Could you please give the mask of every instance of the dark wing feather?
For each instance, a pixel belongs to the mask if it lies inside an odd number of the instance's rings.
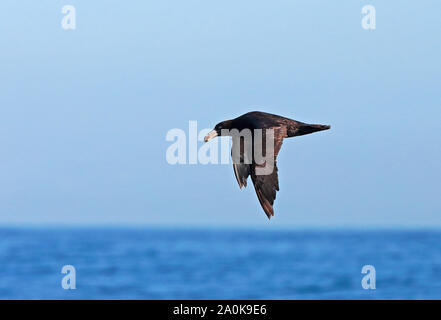
[[[232,145],[232,150],[231,152],[233,153],[235,143],[240,143],[241,147],[240,158],[240,162],[238,163],[234,163],[234,158],[233,161],[233,168],[237,182],[238,182],[240,189],[244,186],[246,187],[247,185],[247,179],[251,172],[251,165],[250,163],[246,164],[244,160],[246,158],[244,153],[246,149],[244,147],[244,140],[240,138],[240,142],[233,138]],[[248,158],[251,159],[251,157]]]
[[[252,171],[251,178],[253,182],[255,190],[261,205],[266,214],[269,219],[274,215],[273,204],[276,197],[276,192],[279,191],[278,177],[277,173],[278,169],[275,162],[274,165],[274,169],[271,175],[255,175],[255,166],[253,166]]]
[[[243,186],[247,187],[247,179],[250,174],[254,185],[257,196],[262,207],[269,219],[274,215],[273,204],[276,197],[276,192],[279,191],[278,174],[278,169],[276,163],[276,158],[281,148],[283,142],[283,138],[287,137],[287,128],[283,126],[281,127],[271,127],[274,131],[274,167],[272,173],[267,175],[256,175],[256,168],[264,168],[265,164],[260,165],[254,162],[254,158],[252,164],[248,164],[244,163],[244,158],[248,158],[242,153],[246,148],[243,147],[243,140],[240,141],[241,145],[240,163],[233,163],[233,167],[236,178],[241,189]],[[239,143],[237,140],[233,139],[233,143]],[[262,141],[266,141],[264,137]]]
[[[251,165],[249,164],[234,164],[233,162],[233,167],[236,178],[240,188],[242,188],[242,186],[247,186],[247,179],[250,174],[251,169]]]
[[[283,142],[283,138],[287,136],[287,132],[285,127],[274,127],[274,167],[272,173],[268,175],[256,175],[256,167],[264,167],[264,165],[253,164],[251,171],[251,178],[253,182],[257,196],[262,207],[266,214],[269,219],[274,215],[273,204],[276,197],[276,192],[279,191],[278,172],[276,158],[281,148]]]

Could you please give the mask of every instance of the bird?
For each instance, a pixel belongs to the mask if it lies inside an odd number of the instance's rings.
[[[252,111],[233,119],[220,122],[205,136],[204,141],[207,142],[213,138],[219,136],[230,136],[233,138],[232,147],[233,168],[235,176],[240,188],[247,186],[247,180],[250,175],[260,204],[269,220],[274,214],[273,206],[277,191],[279,191],[278,170],[276,160],[284,139],[309,134],[320,131],[330,129],[331,125],[311,124],[305,123],[277,115],[258,111]],[[262,155],[265,153],[267,157],[265,162],[257,161],[256,151],[260,151]],[[270,168],[269,172],[260,173],[266,166]],[[273,149],[267,153],[266,146],[271,146],[271,141]],[[258,132],[262,132],[258,143]],[[272,168],[268,164],[272,161]],[[250,133],[248,136],[246,132]]]

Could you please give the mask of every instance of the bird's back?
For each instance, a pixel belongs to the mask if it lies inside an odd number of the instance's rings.
[[[245,128],[256,129],[262,129],[276,127],[284,125],[285,126],[289,126],[299,122],[288,118],[287,118],[273,114],[257,111],[253,111],[242,115],[232,121],[236,124],[240,125],[241,129]]]

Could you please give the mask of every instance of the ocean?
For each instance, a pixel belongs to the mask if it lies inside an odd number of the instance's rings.
[[[376,231],[338,230],[291,231],[285,230],[258,230],[196,229],[90,228],[62,229],[48,228],[1,228],[0,233],[0,299],[441,299],[441,231],[381,230]],[[362,279],[368,275],[361,272],[364,265],[375,267],[375,289],[363,289]],[[73,272],[61,273],[64,265],[72,265],[75,270],[75,289],[63,289],[62,283],[63,277],[73,277]]]

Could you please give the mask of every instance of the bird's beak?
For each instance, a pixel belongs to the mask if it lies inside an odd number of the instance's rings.
[[[218,134],[216,130],[213,130],[211,131],[205,136],[204,141],[207,142],[211,139],[217,136],[218,136]]]

